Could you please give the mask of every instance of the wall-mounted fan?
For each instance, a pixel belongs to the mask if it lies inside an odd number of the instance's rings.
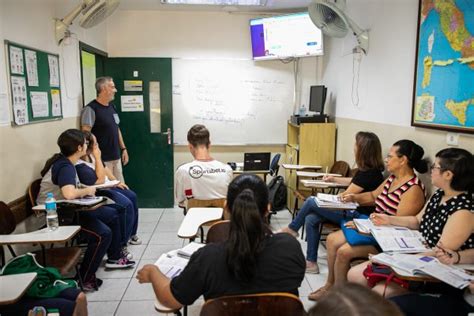
[[[57,43],[60,44],[63,39],[70,36],[69,27],[77,16],[82,13],[82,16],[80,20],[79,25],[84,28],[90,28],[100,23],[113,13],[120,3],[120,0],[82,0],[80,4],[61,20],[57,19],[55,23],[55,34]]]
[[[312,0],[308,7],[310,17],[314,24],[325,34],[331,37],[345,37],[349,29],[356,36],[359,47],[366,55],[368,51],[369,39],[367,30],[362,29],[353,21],[349,17],[344,11],[346,4],[346,0]]]

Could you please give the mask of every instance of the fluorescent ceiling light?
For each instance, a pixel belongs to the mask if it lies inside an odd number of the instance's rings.
[[[223,5],[228,6],[226,5],[233,6],[262,6],[266,5],[267,0],[161,0],[161,3],[166,4],[172,4],[195,5],[218,5],[222,6]]]

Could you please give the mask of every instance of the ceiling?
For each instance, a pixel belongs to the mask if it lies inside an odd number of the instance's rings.
[[[160,0],[121,0],[119,10],[168,10],[177,11],[175,10],[184,11],[206,11],[229,12],[288,12],[305,11],[311,0],[267,0],[267,6],[241,6],[237,7],[233,6],[215,6],[193,5],[163,5]]]

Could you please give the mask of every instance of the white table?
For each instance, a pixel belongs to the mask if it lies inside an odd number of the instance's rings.
[[[213,208],[207,207],[205,208],[193,208],[189,209],[185,217],[182,222],[178,231],[178,237],[183,238],[190,239],[194,239],[197,234],[200,227],[205,224],[222,219],[223,213],[223,208]]]
[[[73,226],[59,226],[57,230],[51,231],[47,228],[28,233],[18,234],[0,235],[0,245],[24,244],[27,243],[56,243],[69,241],[73,237],[78,233],[81,227],[77,225]]]
[[[303,179],[299,181],[306,187],[311,188],[345,188],[348,186],[344,184],[335,183],[333,182],[328,182],[317,180],[313,180]]]
[[[318,172],[298,171],[296,173],[298,177],[312,177],[312,178],[328,176],[339,177],[341,177],[341,175],[339,174],[330,173]]]
[[[303,165],[287,164],[283,164],[281,165],[284,169],[301,171],[302,170],[319,170],[323,167],[322,166],[316,165]]]
[[[0,276],[0,305],[12,304],[19,300],[35,279],[37,277],[37,273],[31,272],[27,273],[8,275],[4,275]]]

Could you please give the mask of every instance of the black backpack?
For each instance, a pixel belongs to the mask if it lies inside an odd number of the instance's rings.
[[[268,185],[269,195],[269,201],[271,204],[271,212],[275,212],[283,209],[286,207],[287,199],[287,188],[284,182],[284,178],[281,176],[277,176],[272,179]]]

